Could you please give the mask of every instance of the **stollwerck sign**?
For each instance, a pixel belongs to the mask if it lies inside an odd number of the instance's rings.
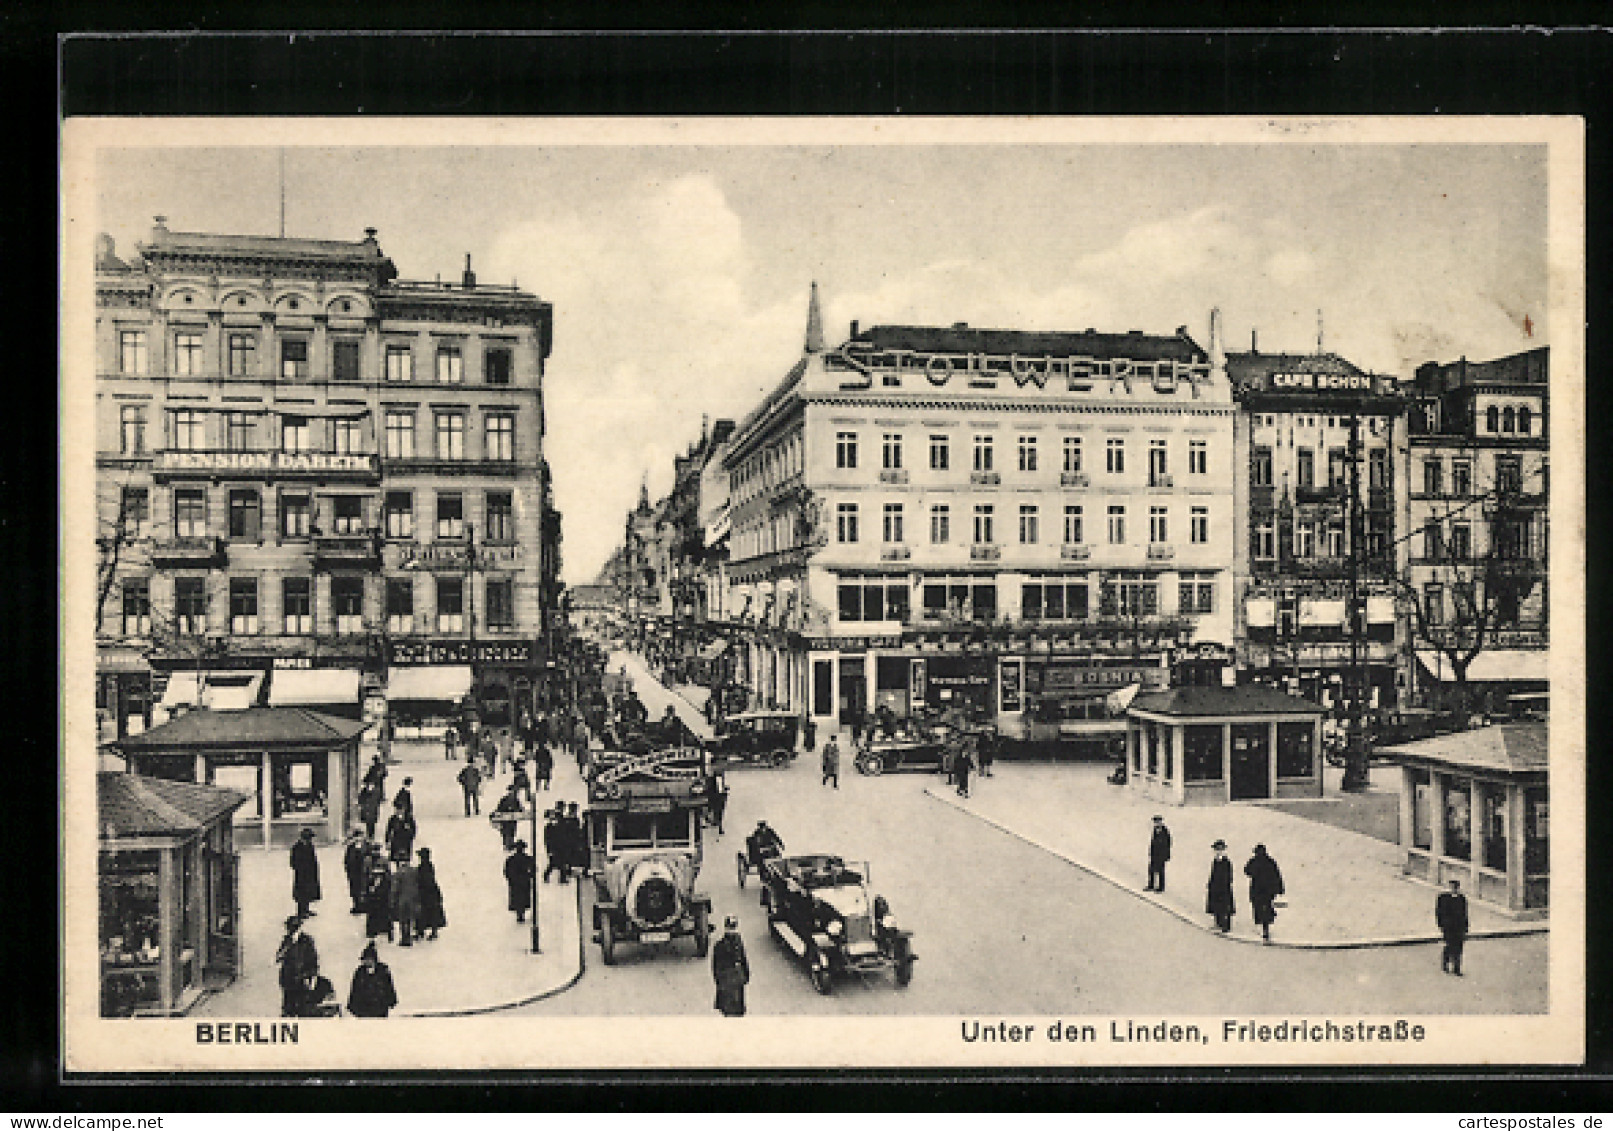
[[[1031,384],[1046,392],[1049,380],[1064,380],[1066,392],[1089,392],[1100,382],[1147,382],[1161,392],[1173,392],[1178,382],[1194,386],[1210,381],[1211,367],[1207,362],[1143,361],[1121,358],[1026,356],[1015,354],[962,353],[956,354],[903,350],[876,350],[873,346],[854,342],[824,356],[829,367],[853,371],[858,375],[841,382],[844,389],[872,387],[874,372],[911,373],[924,378],[931,385],[940,388],[956,377],[965,381],[970,388],[994,389],[1011,380],[1019,388]]]

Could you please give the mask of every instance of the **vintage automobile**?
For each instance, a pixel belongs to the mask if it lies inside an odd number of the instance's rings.
[[[716,724],[716,737],[707,747],[717,763],[756,763],[781,768],[787,766],[797,756],[796,745],[800,730],[800,716],[791,712],[755,711],[720,718]]]
[[[773,857],[762,863],[763,901],[772,934],[806,964],[814,987],[820,994],[830,994],[834,977],[853,972],[863,974],[892,968],[897,986],[909,985],[917,956],[912,951],[911,932],[899,928],[883,896],[869,896],[869,867],[866,862],[849,864],[836,855],[815,854]]]
[[[891,739],[877,739],[854,755],[853,764],[859,773],[870,776],[877,776],[887,772],[903,769],[937,770],[944,762],[948,751],[948,738],[941,736],[901,736]]]

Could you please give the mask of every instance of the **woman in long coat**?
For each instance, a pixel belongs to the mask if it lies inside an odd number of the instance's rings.
[[[290,866],[293,872],[292,898],[296,904],[299,917],[306,919],[311,913],[308,904],[320,901],[322,897],[317,856],[314,847],[312,830],[304,828],[290,850]]]
[[[1215,856],[1211,869],[1207,887],[1207,900],[1206,911],[1215,917],[1218,929],[1224,933],[1229,931],[1235,911],[1232,864],[1226,853],[1227,846],[1224,840],[1216,840],[1212,846]]]
[[[435,875],[435,870],[429,848],[422,848],[418,851],[419,861],[417,876],[419,910],[417,924],[419,930],[429,939],[437,939],[439,930],[447,925],[442,894]]]
[[[361,964],[355,971],[347,1003],[349,1013],[354,1017],[369,1018],[385,1018],[398,1000],[389,968],[379,960],[374,943],[366,945],[361,957]]]
[[[1270,941],[1270,927],[1275,918],[1275,900],[1285,892],[1280,871],[1274,859],[1269,856],[1264,844],[1257,844],[1254,848],[1252,857],[1246,864],[1244,872],[1249,879],[1249,895],[1254,921],[1261,927],[1263,939]]]
[[[412,848],[417,826],[412,814],[397,806],[387,825],[385,836],[392,862],[401,863],[409,861],[413,854]]]
[[[745,987],[749,979],[748,961],[739,928],[737,917],[728,916],[725,923],[725,932],[712,949],[712,969],[716,989],[714,1007],[725,1016],[743,1016],[745,1012]]]
[[[534,872],[534,861],[526,852],[526,841],[517,839],[514,845],[514,850],[505,863],[504,872],[508,887],[509,909],[515,912],[517,921],[524,922],[527,910],[531,907],[532,883]]]
[[[377,851],[372,857],[367,875],[364,899],[364,907],[366,914],[366,935],[370,940],[384,933],[390,941],[394,936],[391,894],[391,876],[386,858]]]

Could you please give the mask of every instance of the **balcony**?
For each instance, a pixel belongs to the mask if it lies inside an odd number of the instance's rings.
[[[225,543],[220,537],[178,537],[153,543],[151,557],[153,564],[160,567],[201,568],[223,565],[226,556]]]
[[[1348,498],[1348,486],[1341,484],[1336,485],[1318,485],[1297,488],[1295,492],[1296,503],[1308,504],[1338,502]]]
[[[1066,543],[1061,546],[1061,558],[1065,560],[1088,560],[1091,555],[1091,546],[1084,543]]]
[[[971,485],[982,486],[993,486],[1001,484],[1001,473],[994,471],[975,471],[971,473],[970,480]]]
[[[1547,503],[1547,495],[1540,491],[1523,492],[1502,490],[1487,498],[1483,506],[1484,513],[1488,516],[1503,515],[1546,508]]]
[[[315,567],[356,568],[372,568],[380,566],[381,537],[373,533],[355,533],[317,536],[312,540]]]
[[[1172,475],[1162,472],[1155,472],[1150,474],[1149,479],[1149,487],[1152,489],[1172,489],[1174,486],[1174,480]]]
[[[1074,471],[1061,473],[1059,484],[1063,487],[1086,488],[1090,486],[1090,476],[1084,472]]]
[[[881,561],[899,561],[911,559],[912,554],[911,547],[905,544],[888,544],[881,547]]]
[[[987,543],[979,543],[971,546],[970,551],[971,561],[1000,561],[1002,551],[999,545]]]
[[[909,483],[909,472],[905,469],[884,469],[879,472],[879,479],[881,483],[902,485]]]
[[[1152,561],[1170,560],[1174,558],[1175,550],[1173,545],[1166,543],[1151,543],[1147,548],[1147,560]]]

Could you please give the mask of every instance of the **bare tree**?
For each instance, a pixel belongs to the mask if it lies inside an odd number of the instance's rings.
[[[106,606],[117,583],[119,569],[125,558],[125,552],[140,533],[140,522],[145,515],[136,514],[126,482],[116,485],[117,504],[114,516],[109,520],[101,517],[97,539],[98,563],[96,622],[97,636],[102,632]]]

